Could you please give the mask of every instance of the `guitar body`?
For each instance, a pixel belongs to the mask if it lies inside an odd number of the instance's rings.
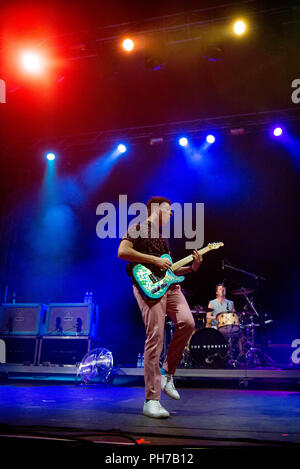
[[[183,281],[186,278],[183,276],[176,276],[171,269],[168,269],[159,277],[153,273],[150,269],[145,266],[141,264],[133,266],[132,276],[133,274],[134,281],[143,295],[148,300],[156,300],[161,298],[172,284],[177,284]],[[168,254],[165,254],[159,257],[166,258],[173,262],[171,258]]]
[[[180,268],[193,260],[193,256],[190,255],[173,264],[171,257],[167,254],[163,254],[160,258],[165,258],[170,260],[173,265],[159,276],[155,274],[148,268],[142,264],[138,264],[133,267],[132,274],[134,282],[147,300],[157,300],[163,296],[171,285],[180,283],[184,280],[185,276],[178,276],[173,273]],[[220,248],[225,245],[222,241],[217,243],[210,243],[204,248],[203,248],[197,252],[202,255],[211,250]]]

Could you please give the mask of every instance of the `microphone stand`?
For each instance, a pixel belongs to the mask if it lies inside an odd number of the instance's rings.
[[[248,275],[248,276],[253,278],[258,281],[261,280],[267,281],[265,280],[267,279],[261,276],[232,266],[232,265],[225,263],[225,258],[222,262],[222,268],[226,268],[225,267],[238,272]],[[253,302],[252,300],[251,302],[246,293],[243,293],[243,295],[245,299],[250,306],[251,308],[258,317],[260,317],[259,313],[258,313],[253,304]],[[241,290],[244,290],[244,287],[241,287]]]
[[[261,280],[267,281],[266,280],[264,277],[258,275],[232,266],[232,265],[225,263],[225,258],[222,262],[222,268],[226,268],[225,267],[238,272],[248,275],[248,276],[253,278],[258,281]],[[253,304],[253,300],[252,302],[248,297],[246,293],[243,293],[243,295],[248,304],[249,304],[251,308],[254,312],[256,316],[260,317],[259,313],[258,313]],[[241,287],[242,292],[244,288],[245,287]]]
[[[222,269],[224,266],[224,268],[226,267],[231,269],[245,274],[251,277],[256,279],[257,280],[265,280],[267,279],[263,277],[256,274],[245,271],[245,270],[234,267],[232,265],[226,264],[225,261],[223,265],[222,264]],[[223,260],[226,261],[225,259]]]

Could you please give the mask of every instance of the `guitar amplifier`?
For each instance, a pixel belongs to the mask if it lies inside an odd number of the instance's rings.
[[[36,365],[37,361],[39,346],[39,340],[37,337],[29,336],[0,336],[0,341],[5,344],[4,347],[4,359],[3,363],[20,364],[25,364]]]
[[[39,334],[42,322],[43,323],[46,306],[42,304],[15,303],[10,304],[6,303],[0,305],[0,335],[19,336],[19,335],[26,336],[35,336]]]
[[[60,337],[54,336],[44,336],[40,342],[40,347],[37,361],[39,365],[75,365],[76,363],[80,363],[86,353],[90,352],[90,350],[99,346],[99,340],[83,336],[81,337],[64,336]]]
[[[47,306],[46,318],[42,328],[41,334],[45,336],[89,336],[93,337],[98,335],[98,306],[90,303],[52,303]]]

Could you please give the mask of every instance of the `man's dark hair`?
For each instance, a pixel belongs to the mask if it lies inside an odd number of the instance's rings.
[[[148,201],[146,205],[147,205],[147,212],[149,217],[151,214],[151,204],[160,204],[166,202],[171,205],[171,201],[168,198],[160,196],[152,196]]]

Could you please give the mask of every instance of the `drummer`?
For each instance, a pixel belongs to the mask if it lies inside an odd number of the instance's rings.
[[[226,299],[226,287],[222,284],[216,284],[216,299],[210,301],[208,305],[209,308],[213,309],[213,311],[206,313],[206,327],[210,327],[216,329],[218,325],[217,315],[220,313],[232,312],[235,313],[235,310],[233,301]]]

